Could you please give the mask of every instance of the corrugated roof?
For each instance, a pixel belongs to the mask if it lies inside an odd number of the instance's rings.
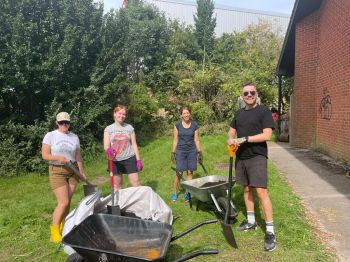
[[[230,10],[240,12],[258,14],[263,14],[271,16],[286,17],[291,17],[287,14],[276,12],[271,12],[259,10],[251,9],[240,8],[224,5],[218,5],[214,3],[215,5],[215,9]],[[187,0],[154,0],[152,1],[160,2],[173,3],[186,5],[197,6],[197,3],[193,1]]]
[[[290,16],[278,13],[259,11],[246,9],[234,8],[226,6],[216,5],[214,11],[214,15],[216,18],[216,24],[215,33],[216,37],[220,37],[224,33],[235,33],[244,31],[249,25],[257,24],[261,21],[266,21],[270,24],[271,28],[274,32],[284,34],[287,29],[290,17]],[[165,13],[168,18],[172,19],[176,19],[185,24],[193,26],[194,22],[193,16],[196,14],[196,9],[197,7],[196,2],[185,0],[143,0],[146,2],[155,5],[160,11]]]

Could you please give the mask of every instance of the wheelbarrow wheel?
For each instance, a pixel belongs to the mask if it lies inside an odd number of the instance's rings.
[[[74,254],[69,255],[66,261],[67,262],[83,262],[85,261],[84,258],[77,253],[72,253]]]
[[[228,206],[229,204],[227,198],[223,197],[219,197],[217,200],[219,207],[224,211],[222,215],[225,216],[227,209],[228,211]],[[237,210],[231,206],[230,210],[230,214],[228,216],[229,219],[232,220],[236,218],[238,214]]]

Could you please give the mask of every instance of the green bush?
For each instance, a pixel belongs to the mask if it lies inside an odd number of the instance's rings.
[[[148,144],[154,140],[160,137],[169,133],[169,130],[173,131],[173,125],[170,124],[166,118],[162,117],[155,117],[146,125],[145,125],[138,129],[134,129],[137,137],[137,142],[139,146],[144,146]]]
[[[200,100],[199,101],[192,104],[191,107],[191,112],[193,119],[199,123],[201,125],[207,124],[213,121],[214,119],[214,113],[207,103],[206,105],[205,101],[201,100]]]
[[[16,124],[10,121],[6,124],[0,126],[2,131],[0,134],[0,177],[11,177],[25,174],[29,172],[35,172],[41,174],[47,174],[47,163],[41,159],[41,147],[43,138],[47,132],[53,130],[52,125],[45,122],[38,123],[37,121],[34,125],[28,125]],[[86,134],[79,137],[82,147],[82,154],[85,161],[93,160],[98,153],[102,150],[102,142],[98,142],[90,135]]]
[[[8,122],[7,124],[1,125],[0,142],[0,177],[10,177],[18,175],[21,173],[35,171],[40,173],[44,172],[46,166],[41,159],[41,142],[43,138],[43,134],[47,133],[47,129],[42,123],[33,125],[26,126],[19,124],[15,124],[12,122]]]
[[[223,135],[227,134],[228,131],[230,126],[230,121],[226,121],[228,122],[212,122],[212,123],[201,126],[199,130],[200,136],[211,135]]]

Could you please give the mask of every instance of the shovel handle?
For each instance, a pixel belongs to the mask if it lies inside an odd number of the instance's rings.
[[[230,157],[233,157],[235,152],[237,151],[238,147],[238,145],[236,144],[234,145],[228,145],[227,147]]]
[[[114,206],[114,182],[113,167],[113,162],[111,161],[114,161],[109,159],[109,166],[110,182],[111,194],[112,202],[112,206]]]
[[[110,186],[113,187],[114,187],[114,176],[112,175],[110,175]]]
[[[114,182],[113,165],[113,159],[114,159],[116,155],[116,151],[112,149],[111,150],[107,150],[107,157],[109,165],[110,182],[111,194],[112,202],[112,206],[114,206]],[[120,215],[120,211],[118,212],[116,213]]]
[[[113,166],[113,161],[111,160],[109,160],[109,168],[110,180],[110,184],[111,188],[114,188],[114,181]]]
[[[89,185],[92,185],[86,178],[82,176],[79,170],[71,160],[69,161],[64,164],[65,166],[66,167],[79,177],[80,180]]]
[[[86,179],[85,183],[90,186],[96,186],[94,185],[87,180]]]
[[[113,161],[116,156],[116,151],[111,147],[106,150],[107,157],[109,164],[110,181],[110,186],[113,187],[114,187],[114,182],[113,165]]]

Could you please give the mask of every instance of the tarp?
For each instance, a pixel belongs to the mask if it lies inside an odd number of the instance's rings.
[[[120,207],[121,211],[134,213],[137,216],[143,219],[149,219],[155,221],[163,222],[171,224],[173,220],[172,211],[168,205],[164,201],[161,197],[148,186],[141,186],[139,187],[132,187],[124,189],[119,190],[119,197],[118,204]],[[117,197],[115,194],[115,204]],[[111,201],[107,204],[111,205]]]

